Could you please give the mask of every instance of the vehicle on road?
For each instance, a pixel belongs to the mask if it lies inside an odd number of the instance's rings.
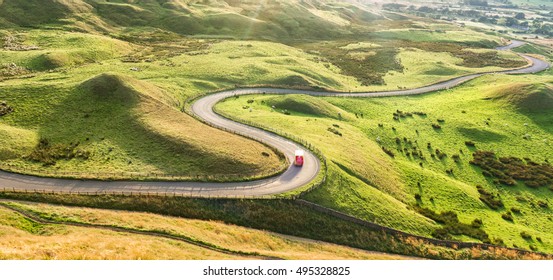
[[[304,151],[302,150],[296,150],[295,152],[295,156],[294,165],[299,167],[303,166],[304,162]]]

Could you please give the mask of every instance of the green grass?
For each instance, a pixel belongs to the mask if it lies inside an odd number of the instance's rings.
[[[371,41],[353,42],[347,41],[321,42],[301,44],[296,45],[309,53],[318,54],[323,65],[330,69],[338,67],[342,74],[354,77],[361,86],[354,85],[355,91],[370,90],[368,91],[389,90],[401,88],[415,88],[445,80],[462,75],[481,72],[489,72],[525,66],[527,62],[522,58],[511,52],[505,51],[497,51],[487,48],[466,47],[467,43],[461,40],[453,42],[442,42],[432,39],[417,41],[409,41],[394,38],[386,40],[380,39]],[[478,38],[484,47],[487,37],[483,35]]]
[[[0,212],[0,218],[2,221],[2,226],[14,228],[18,230],[24,231],[24,232],[36,235],[47,235],[51,234],[54,229],[55,228],[47,225],[43,225],[20,215],[6,211],[3,208]]]
[[[140,172],[178,175],[188,179],[245,179],[275,172],[283,165],[277,154],[261,144],[207,127],[181,112],[188,98],[227,88],[262,85],[302,88],[319,88],[348,91],[412,88],[452,78],[458,75],[520,66],[522,60],[511,53],[490,50],[501,42],[500,38],[447,24],[393,15],[394,20],[384,19],[358,4],[285,0],[267,2],[214,0],[207,4],[195,1],[24,1],[0,0],[0,36],[14,36],[21,46],[39,46],[38,50],[24,51],[0,50],[0,100],[5,100],[16,110],[0,118],[0,160],[17,171],[33,168],[46,175],[59,171],[95,172]],[[308,199],[381,224],[430,237],[442,226],[417,212],[414,207],[417,203],[438,213],[456,210],[461,223],[468,225],[476,218],[483,220],[483,228],[491,237],[503,239],[507,245],[528,248],[530,244],[543,251],[553,252],[552,223],[544,216],[551,211],[538,206],[547,200],[548,189],[529,189],[521,184],[510,188],[497,187],[480,174],[481,170],[468,164],[472,150],[463,143],[474,140],[478,149],[494,150],[500,156],[530,157],[539,162],[551,158],[551,125],[548,74],[511,77],[492,76],[444,93],[424,96],[362,100],[357,99],[259,96],[231,99],[218,107],[225,112],[287,132],[311,142],[329,158],[329,183],[309,194]],[[476,185],[501,195],[505,208],[494,212],[481,201]],[[335,242],[360,246],[367,240],[382,241],[369,233],[359,239],[332,231],[327,232]],[[392,118],[397,109],[406,112],[424,111],[428,115]],[[513,212],[514,224],[500,217],[512,208],[520,209],[520,214]],[[534,244],[521,237],[523,231],[544,241]],[[431,159],[437,148],[450,156],[443,160]],[[276,227],[265,220],[251,224],[264,229]],[[279,230],[297,234],[306,230],[296,225],[293,229]],[[414,145],[426,160],[411,157]],[[534,46],[523,46],[520,51],[539,52]],[[260,206],[256,201],[251,208],[237,208],[247,213]],[[285,214],[268,209],[259,215]],[[322,238],[321,232],[310,232],[303,235]],[[398,251],[391,242],[381,248]],[[312,218],[313,226],[326,220]],[[246,216],[228,218],[237,223]],[[467,236],[454,236],[462,240],[474,240]],[[450,157],[457,154],[458,164]],[[341,222],[330,226],[345,227]],[[519,92],[529,93],[520,98]]]
[[[426,71],[442,72],[431,66],[434,61],[429,59],[426,64],[410,60],[411,54],[400,52],[399,57],[408,69],[401,74],[380,72],[388,81],[386,86],[362,86],[356,78],[347,75],[338,66],[328,62],[320,54],[309,54],[297,48],[271,42],[188,39],[169,33],[157,33],[152,29],[145,33],[139,28],[129,31],[134,37],[133,44],[102,36],[71,32],[36,30],[7,30],[2,33],[15,37],[14,42],[23,46],[39,46],[39,50],[23,51],[0,50],[1,59],[24,69],[24,74],[4,77],[0,100],[6,100],[15,107],[15,112],[0,119],[3,146],[1,150],[2,159],[16,171],[31,168],[49,174],[56,171],[85,172],[95,171],[108,173],[135,172],[176,175],[191,178],[210,176],[219,176],[248,178],[270,174],[279,169],[278,156],[259,144],[253,144],[255,149],[242,149],[229,150],[229,146],[250,145],[237,137],[209,129],[175,110],[183,108],[186,98],[225,88],[260,85],[307,88],[315,87],[347,91],[361,89],[372,90],[393,89],[399,86],[413,87],[451,77],[460,72],[434,73],[420,79],[414,79]],[[97,94],[119,86],[129,89],[137,88],[132,95],[101,95]],[[86,81],[94,81],[105,84],[95,90],[85,90]],[[446,55],[447,66],[455,68],[459,60]],[[316,108],[317,104],[312,104],[314,110],[322,109],[322,114],[331,114],[331,107]],[[209,132],[231,140],[225,142],[217,141],[218,137],[206,137]],[[416,55],[434,57],[435,53],[420,50]],[[52,146],[39,148],[40,139],[46,139]],[[353,50],[374,46],[362,42]],[[271,155],[268,159],[258,158],[265,150]],[[294,110],[294,106],[304,107],[305,99],[287,109]],[[164,119],[160,117],[159,110],[172,117]],[[461,68],[468,72],[486,70],[482,68],[468,69]],[[158,34],[149,40],[145,34]],[[354,118],[354,115],[344,113],[343,117]],[[285,103],[297,102],[285,99]],[[61,155],[67,150],[68,156]]]
[[[12,51],[0,50],[0,59],[5,63],[14,63],[20,66],[27,68],[32,71],[42,71],[62,68],[73,67],[89,63],[97,63],[106,60],[116,58],[129,53],[133,50],[133,46],[128,43],[102,36],[79,33],[74,33],[50,31],[31,30],[23,32],[13,30],[7,33],[16,38],[18,43],[24,45],[40,46],[40,50],[24,51]]]
[[[284,100],[292,97],[253,96],[252,113],[241,108],[246,99],[230,99],[218,105],[218,109],[235,116],[291,133],[312,143],[324,153],[330,162],[328,183],[305,197],[310,200],[379,223],[412,232],[429,235],[440,226],[417,214],[411,206],[420,205],[438,212],[455,211],[462,223],[469,224],[476,218],[483,220],[483,229],[493,239],[502,239],[507,246],[517,246],[528,249],[530,245],[541,251],[552,252],[553,222],[547,218],[551,210],[538,206],[539,201],[547,202],[551,191],[546,188],[533,190],[521,183],[513,187],[497,186],[481,174],[481,170],[469,163],[475,149],[493,151],[501,157],[515,156],[521,158],[527,157],[539,163],[553,159],[551,124],[547,109],[550,97],[549,76],[517,76],[489,75],[452,90],[418,96],[369,99],[335,98],[311,98],[310,103],[331,104],[346,117],[340,121],[326,116],[294,111],[287,115],[278,110],[271,110],[268,100]],[[485,190],[499,193],[506,210],[492,210],[481,201],[476,185],[484,186]],[[514,214],[514,223],[502,219],[501,214],[513,207],[520,209],[522,214]],[[542,237],[542,242],[529,243],[520,236],[521,230]],[[392,114],[399,109],[405,116],[395,121]],[[384,146],[396,155],[392,159],[378,146]],[[436,154],[436,148],[449,156],[440,160]],[[333,127],[342,133],[341,137],[326,130]],[[424,112],[423,117],[416,114],[409,116],[404,112]],[[474,141],[476,148],[466,146],[465,141]],[[454,236],[462,240],[475,240],[466,236]],[[440,124],[441,129],[432,128],[431,124]],[[453,159],[452,155],[458,155],[458,163]],[[414,194],[421,196],[418,203]],[[525,140],[526,133],[532,136]],[[416,146],[417,156],[413,155]]]
[[[537,54],[547,56],[548,54],[549,53],[542,48],[542,47],[532,44],[526,44],[524,45],[513,49],[514,51],[524,53]]]
[[[462,249],[456,250],[448,248],[430,245],[414,238],[398,238],[388,234],[344,221],[299,205],[289,200],[270,200],[194,199],[178,197],[144,197],[59,195],[47,194],[0,193],[1,198],[25,200],[64,205],[138,212],[146,212],[178,217],[215,221],[223,221],[228,224],[302,237],[353,247],[377,251],[398,253],[403,255],[442,259],[468,259],[472,258],[483,259],[538,259],[542,257],[531,254],[519,254],[513,251],[502,249],[490,251],[478,249]],[[55,219],[66,219],[68,215],[63,215]],[[136,212],[127,215],[141,215]],[[106,215],[100,219],[107,219]],[[117,216],[118,221],[122,218]]]
[[[251,38],[281,40],[288,40],[296,38],[331,38],[351,33],[347,27],[351,24],[363,29],[363,24],[383,18],[359,4],[347,3],[336,3],[324,0],[310,4],[295,0],[264,1],[232,1],[214,0],[209,2],[172,0],[168,1],[143,1],[139,2],[94,0],[58,1],[49,0],[45,1],[32,0],[23,2],[14,0],[0,1],[0,24],[7,27],[18,26],[46,26],[59,29],[99,32],[116,32],[123,27],[154,27],[184,35],[221,36],[237,38]]]
[[[430,26],[430,28],[418,29],[398,29],[386,30],[375,32],[373,36],[384,39],[405,40],[417,42],[457,42],[480,47],[493,47],[500,43],[497,37],[490,35],[483,35],[482,33],[467,29],[443,30],[441,26]],[[451,28],[446,26],[445,28]]]
[[[35,98],[24,98],[30,95],[24,86],[2,97],[15,107],[16,112],[2,117],[2,141],[7,142],[2,148],[3,163],[11,165],[15,170],[36,169],[47,174],[58,171],[119,173],[124,172],[156,173],[182,176],[196,179],[229,176],[244,178],[278,170],[282,160],[270,149],[254,142],[236,137],[228,138],[228,134],[201,124],[170,106],[172,99],[167,93],[152,85],[126,76],[103,74],[71,88],[34,88]],[[38,139],[44,139],[57,149],[70,149],[78,154],[86,153],[86,157],[71,157],[57,156],[58,152],[38,145]],[[234,152],[227,147],[238,147],[245,144],[249,148]],[[262,157],[261,153],[267,153],[270,157]],[[257,167],[255,157],[259,160]],[[206,141],[210,137],[212,142]]]

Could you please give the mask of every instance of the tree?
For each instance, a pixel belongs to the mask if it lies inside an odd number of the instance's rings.
[[[518,24],[518,20],[517,20],[513,18],[507,18],[506,20],[506,24],[504,25],[509,26],[519,25]]]
[[[525,14],[521,12],[520,12],[516,14],[515,17],[516,19],[520,20],[525,19]]]
[[[488,5],[488,4],[487,0],[464,0],[464,3],[468,5],[476,6],[480,6],[487,7]]]

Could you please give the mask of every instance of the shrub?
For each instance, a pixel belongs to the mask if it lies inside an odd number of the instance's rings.
[[[436,149],[435,152],[437,157],[441,160],[445,158],[446,156],[447,158],[447,154],[442,152],[438,149]]]
[[[483,176],[488,177],[492,177],[493,175],[489,172],[485,170],[482,171]]]
[[[520,233],[520,235],[523,239],[527,240],[531,240],[532,238],[532,236],[528,233],[524,231]]]
[[[435,129],[441,129],[441,126],[438,124],[432,124],[432,127]]]
[[[330,127],[326,130],[333,133],[336,135],[341,136],[342,136],[342,133],[336,129],[331,127]]]
[[[480,195],[479,199],[489,207],[492,209],[496,210],[503,207],[504,205],[502,201],[499,197],[498,195],[489,192],[482,187],[483,186],[478,185],[476,188]]]
[[[0,104],[0,116],[3,116],[8,114],[14,111],[12,107],[8,105],[5,101],[1,101]]]
[[[364,58],[361,61],[352,57],[349,50],[342,48],[342,45],[337,43],[316,44],[316,50],[320,56],[324,57],[324,59],[334,65],[338,66],[345,75],[352,76],[356,78],[363,86],[372,85],[386,85],[385,81],[383,77],[392,70],[400,72],[403,72],[404,66],[395,58],[399,51],[398,47],[388,47],[374,48],[375,54]],[[312,50],[313,47],[310,47],[306,50]]]
[[[417,194],[414,195],[415,199],[418,201],[419,201],[423,198],[422,197],[421,195],[417,193]]]
[[[395,120],[399,120],[399,118],[413,117],[413,113],[409,112],[404,112],[400,110],[396,110],[393,114]]]
[[[476,147],[476,144],[474,142],[470,141],[465,141],[465,145],[469,147]]]
[[[453,156],[452,154],[452,158],[455,162],[459,163],[460,161],[460,156],[458,154],[454,154]]]
[[[24,158],[34,161],[44,163],[42,164],[46,166],[55,165],[58,160],[70,160],[76,158],[87,160],[91,154],[88,152],[77,148],[80,143],[60,144],[50,144],[49,140],[45,138],[39,139],[39,143],[31,153]]]
[[[451,236],[446,228],[440,228],[435,230],[430,234],[434,237],[434,238],[444,240],[450,240],[451,238]]]
[[[553,183],[553,166],[546,162],[542,164],[539,164],[529,159],[522,159],[514,157],[507,157],[497,158],[494,152],[484,151],[476,151],[473,155],[473,160],[469,162],[482,168],[485,175],[491,177],[496,178],[498,183],[511,186],[516,185],[516,180],[521,180],[529,187],[537,187],[549,185]]]
[[[254,100],[252,99],[250,99],[246,101],[248,102],[246,103],[250,104],[254,103]]]
[[[519,208],[513,207],[509,210],[511,210],[511,212],[517,214],[521,214],[521,210]]]
[[[431,235],[435,238],[442,239],[451,239],[451,235],[464,235],[472,237],[476,239],[480,240],[485,243],[490,243],[491,241],[487,233],[479,227],[474,227],[476,226],[465,224],[460,222],[456,213],[452,211],[446,211],[439,214],[427,208],[416,206],[415,210],[416,210],[421,214],[443,225],[443,227],[438,229],[434,230]],[[474,222],[472,223],[478,223],[478,221]]]
[[[545,201],[539,200],[537,203],[539,207],[546,208],[548,208],[548,203]]]
[[[504,243],[503,239],[499,238],[494,238],[491,242],[491,244],[499,246],[506,246],[505,241]]]
[[[507,221],[514,222],[514,219],[511,213],[512,212],[506,212],[508,213],[503,213],[501,217],[505,220]]]
[[[391,157],[394,158],[395,156],[395,154],[390,150],[383,146],[381,147],[383,151]]]
[[[471,226],[474,228],[481,228],[483,224],[483,221],[480,219],[477,218],[475,219],[471,222]]]

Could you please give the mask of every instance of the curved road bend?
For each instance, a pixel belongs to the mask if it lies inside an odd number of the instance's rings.
[[[321,166],[317,157],[309,152],[305,152],[305,165],[301,168],[291,166],[281,175],[266,179],[248,182],[224,183],[182,182],[153,182],[119,181],[108,182],[45,178],[10,173],[0,171],[0,188],[13,188],[19,190],[35,190],[71,192],[79,192],[174,193],[195,196],[214,196],[225,197],[258,196],[276,194],[286,192],[305,185],[314,179],[320,171]],[[379,92],[346,93],[334,92],[321,92],[301,90],[266,88],[234,89],[206,96],[196,101],[192,106],[193,113],[207,122],[217,127],[222,127],[233,132],[253,138],[274,147],[284,153],[291,163],[293,162],[294,150],[302,148],[297,144],[275,134],[232,121],[216,114],[213,110],[213,106],[218,102],[228,97],[236,95],[258,94],[268,92],[272,94],[304,94],[320,96],[370,97],[387,96],[410,95],[420,94],[450,88],[483,75],[487,73],[481,73],[464,76],[416,89]],[[517,74],[527,74],[534,73],[550,68],[550,63],[525,55],[520,55],[530,61],[531,65],[524,68],[512,70],[500,71],[496,73]],[[519,41],[514,41],[509,45],[497,49],[506,50],[525,44]]]

